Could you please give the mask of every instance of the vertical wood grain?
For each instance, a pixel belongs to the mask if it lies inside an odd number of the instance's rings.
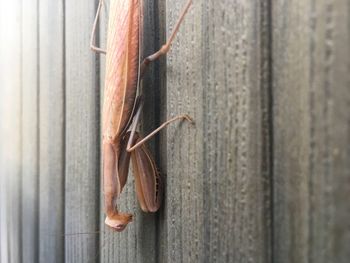
[[[39,127],[40,131],[40,155],[39,168],[40,172],[39,185],[39,195],[40,199],[39,206],[39,262],[63,262],[64,258],[64,177],[65,158],[64,156],[65,136],[65,105],[64,68],[65,64],[64,59],[64,1],[56,1],[44,0],[39,2],[39,18],[40,24],[39,28],[40,72],[40,113],[40,123]]]
[[[95,14],[97,1],[91,0],[89,1],[66,1],[65,10],[65,72],[66,90],[65,97],[66,113],[65,148],[65,224],[65,262],[97,262],[98,242],[98,234],[93,232],[98,231],[99,187],[99,104],[99,95],[98,76],[96,71],[98,63],[97,56],[91,52],[89,45],[91,28]]]
[[[344,0],[328,1],[316,1],[312,0],[295,2],[274,0],[272,4],[273,26],[273,49],[274,143],[274,256],[275,262],[347,262],[349,258],[350,230],[350,206],[347,198],[350,188],[350,153],[349,149],[350,139],[350,124],[349,119],[350,103],[350,62],[349,1]]]
[[[39,168],[38,164],[39,160],[38,141],[39,136],[38,123],[39,97],[38,99],[39,89],[39,65],[38,60],[39,56],[38,29],[38,0],[31,0],[29,1],[22,1],[22,86],[22,127],[21,131],[22,141],[22,214],[21,222],[22,236],[22,244],[23,262],[38,262],[38,251],[39,247],[38,230],[39,221],[38,214],[38,198]]]
[[[195,119],[195,126],[185,123],[177,123],[168,128],[167,133],[167,154],[167,170],[166,197],[164,217],[160,222],[164,225],[165,239],[158,242],[166,244],[161,262],[270,262],[269,175],[267,161],[264,155],[267,146],[265,113],[267,109],[267,103],[262,98],[267,92],[265,81],[267,69],[264,65],[266,50],[265,31],[261,31],[266,19],[266,6],[244,1],[194,1],[193,6],[186,18],[167,58],[167,118],[179,114],[188,113]],[[169,35],[186,1],[167,1],[167,31]]]
[[[0,44],[0,81],[1,85],[0,108],[0,130],[1,134],[0,149],[0,178],[1,182],[0,220],[0,225],[1,243],[0,250],[1,262],[22,262],[21,210],[22,156],[21,150],[22,146],[21,132],[22,118],[21,62],[21,25],[22,27],[21,1],[16,0],[14,1],[0,1],[1,8],[0,15],[0,33],[3,40]]]
[[[105,58],[89,50],[89,38],[98,1],[0,0],[0,189],[0,262],[286,262],[347,262],[350,257],[350,206],[348,200],[350,189],[350,12],[350,4],[347,0],[295,1],[277,0],[254,2],[234,0],[214,1],[195,0],[167,56],[152,64],[143,81],[144,106],[141,127],[143,134],[147,134],[165,120],[179,114],[187,113],[193,117],[195,125],[184,122],[174,123],[148,143],[165,179],[165,201],[159,212],[153,215],[141,212],[135,193],[134,179],[130,170],[128,182],[118,203],[120,210],[134,213],[135,219],[122,234],[114,232],[104,226],[105,218],[101,185],[100,124],[103,95]],[[157,50],[170,34],[187,0],[176,1],[144,0],[143,56],[147,56]],[[105,48],[109,0],[105,0],[97,40],[99,46]]]

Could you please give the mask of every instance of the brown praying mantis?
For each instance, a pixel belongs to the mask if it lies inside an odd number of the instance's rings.
[[[132,219],[132,215],[119,212],[116,203],[126,183],[131,158],[135,182],[137,197],[143,212],[154,212],[158,210],[162,202],[163,188],[163,182],[152,157],[146,147],[145,142],[169,124],[177,120],[186,120],[192,123],[192,119],[186,114],[177,116],[165,122],[143,139],[136,130],[139,121],[143,103],[140,93],[141,80],[149,64],[167,53],[185,15],[192,3],[192,0],[188,1],[177,22],[174,29],[166,43],[156,52],[141,61],[142,53],[142,45],[143,25],[142,17],[143,13],[143,0],[111,0],[109,14],[106,51],[95,46],[95,33],[100,12],[104,0],[100,0],[93,26],[90,44],[91,49],[96,52],[106,54],[105,84],[102,123],[103,135],[102,144],[103,166],[103,180],[104,202],[106,215],[105,224],[117,231],[122,231]]]

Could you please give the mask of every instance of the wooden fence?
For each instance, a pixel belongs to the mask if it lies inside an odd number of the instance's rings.
[[[104,58],[92,53],[89,48],[89,38],[98,0],[0,0],[0,263],[15,262],[259,262],[264,263],[291,262],[344,263],[350,260],[350,6],[347,0],[309,0],[299,1],[277,0],[256,1],[232,0],[195,0],[168,56],[153,65],[144,82],[146,104],[143,116],[143,131],[147,133],[168,117],[187,112],[196,120],[195,127],[185,123],[172,125],[150,144],[166,183],[165,202],[159,213],[147,215],[141,212],[136,201],[132,175],[120,201],[121,209],[135,213],[135,220],[123,233],[115,233],[105,228],[100,185],[101,165],[100,144],[101,102],[103,95]],[[145,1],[145,55],[160,47],[173,27],[185,1]],[[107,0],[100,25],[99,40],[101,46],[105,46],[107,8],[109,4]]]

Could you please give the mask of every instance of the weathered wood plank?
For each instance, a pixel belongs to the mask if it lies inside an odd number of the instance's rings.
[[[38,123],[39,97],[38,99],[39,89],[39,67],[38,60],[39,56],[38,43],[38,0],[31,0],[29,1],[22,1],[22,98],[22,148],[22,220],[21,224],[22,234],[22,244],[23,262],[38,262],[38,248],[39,250],[38,227],[39,222],[38,213],[38,205],[39,161],[38,140],[39,136]]]
[[[350,257],[349,247],[350,241],[350,206],[347,197],[350,190],[350,136],[350,124],[349,120],[350,104],[350,62],[349,1],[344,0],[330,1],[292,1],[273,0],[272,4],[273,8],[273,44],[274,148],[274,256],[275,262],[347,262]]]
[[[1,243],[0,250],[1,262],[22,262],[21,233],[21,161],[21,150],[22,146],[21,133],[22,116],[21,115],[21,102],[22,98],[21,87],[21,7],[21,1],[16,0],[14,1],[0,1],[1,10],[0,13],[0,32],[2,41],[0,43],[0,81],[1,85],[0,108],[0,116],[1,120],[0,125],[1,138],[0,145],[0,178],[1,182],[0,221],[0,227]]]
[[[65,161],[64,152],[65,138],[64,101],[65,97],[64,78],[64,5],[63,1],[55,1],[45,0],[40,2],[39,7],[40,60],[40,110],[39,114],[40,144],[39,148],[40,154],[39,166],[40,172],[40,182],[39,189],[40,193],[39,210],[39,262],[64,262],[64,256],[64,165]]]
[[[100,245],[101,262],[155,262],[156,258],[156,215],[152,214],[146,214],[141,211],[135,195],[134,179],[130,170],[128,182],[124,189],[118,204],[121,211],[129,211],[134,213],[134,222],[128,226],[124,232],[120,233],[115,233],[106,228],[104,224],[105,216],[103,208],[103,203],[101,203],[101,229],[102,231]],[[154,1],[146,0],[144,3],[144,46],[143,51],[144,55],[153,53],[159,44],[157,32],[158,23],[155,11],[157,5]],[[142,130],[146,132],[155,128],[154,123],[155,118],[154,105],[154,94],[156,90],[153,70],[151,69],[147,74],[144,86],[145,96],[145,113],[147,110],[147,121],[144,120]],[[103,10],[101,20],[101,27],[100,40],[102,48],[106,46],[106,28],[108,15],[109,1],[105,1],[106,5]],[[101,90],[104,86],[104,72],[105,62],[103,58],[101,61]],[[103,200],[103,196],[100,198]]]
[[[66,1],[65,28],[66,86],[66,142],[65,195],[65,262],[98,262],[98,245],[99,235],[93,232],[98,231],[99,221],[99,161],[99,90],[97,70],[98,62],[97,57],[89,48],[90,37],[97,1],[93,0],[83,0],[79,1]]]
[[[166,157],[167,178],[165,211],[161,222],[164,226],[162,235],[165,240],[161,239],[159,243],[164,244],[160,258],[162,262],[270,262],[269,188],[268,165],[265,156],[268,142],[266,118],[267,102],[266,78],[268,69],[264,64],[266,60],[266,20],[267,6],[245,1],[208,1],[195,1],[179,33],[167,58],[167,118],[182,113],[189,113],[196,122],[195,126],[184,123],[171,126],[167,132]],[[167,1],[167,32],[170,33],[186,1]]]

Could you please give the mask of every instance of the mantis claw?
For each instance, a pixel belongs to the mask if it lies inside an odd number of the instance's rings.
[[[107,216],[105,220],[105,224],[114,230],[118,232],[120,232],[124,230],[126,228],[127,224],[131,222],[133,218],[132,214],[123,214],[119,213],[112,216]]]
[[[192,124],[193,126],[195,124],[194,120],[187,114],[183,115],[182,118],[186,120]]]

